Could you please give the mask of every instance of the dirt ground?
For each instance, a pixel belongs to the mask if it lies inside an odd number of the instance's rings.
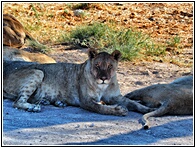
[[[142,114],[135,112],[130,112],[126,117],[117,116],[103,115],[87,111],[81,108],[69,106],[64,108],[59,108],[52,106],[42,106],[42,111],[38,113],[33,113],[20,110],[14,109],[10,100],[3,100],[3,137],[2,141],[3,145],[132,145],[130,146],[137,145],[186,145],[184,146],[194,145],[193,124],[193,116],[169,116],[150,118],[150,129],[146,130],[142,129],[142,125],[138,122],[142,115]],[[157,83],[165,83],[173,81],[176,78],[184,75],[188,75],[192,73],[192,68],[183,68],[172,64],[153,62],[143,62],[139,63],[125,62],[120,61],[117,73],[121,91],[123,95],[133,90]],[[60,45],[52,48],[56,48],[55,52],[49,54],[58,62],[74,62],[79,63],[85,61],[87,57],[86,53],[87,49],[79,50],[61,50],[64,49]],[[190,50],[185,53],[190,56],[194,53]]]

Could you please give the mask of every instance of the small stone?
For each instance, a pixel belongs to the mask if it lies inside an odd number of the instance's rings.
[[[75,128],[79,128],[80,126],[78,123]]]
[[[80,9],[78,9],[74,11],[74,15],[77,16],[79,16],[84,13],[84,11]]]
[[[154,21],[155,20],[152,16],[148,18],[150,21]]]
[[[144,85],[144,83],[140,81],[136,81],[135,84],[136,85]]]
[[[90,127],[94,127],[94,123],[92,123],[88,126]]]
[[[160,72],[156,71],[153,71],[152,74],[158,74]]]

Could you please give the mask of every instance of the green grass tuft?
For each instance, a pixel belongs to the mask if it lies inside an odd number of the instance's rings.
[[[151,56],[157,56],[165,53],[165,47],[158,45],[154,43],[153,42],[148,35],[145,35],[138,31],[136,31],[132,29],[125,29],[117,30],[114,25],[108,25],[101,23],[94,23],[91,25],[86,25],[78,27],[77,27],[68,34],[64,35],[62,35],[61,40],[62,38],[62,42],[68,42],[68,43],[83,47],[91,48],[95,48],[109,52],[113,51],[115,49],[121,51],[123,60],[130,60],[130,61],[142,54],[148,55]]]
[[[40,51],[38,52],[46,53],[50,51],[51,51],[51,49],[45,45],[39,43],[33,40],[27,40],[27,42],[28,46],[32,47],[35,51]]]

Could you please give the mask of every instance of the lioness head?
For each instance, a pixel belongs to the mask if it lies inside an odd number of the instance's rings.
[[[100,84],[108,84],[113,76],[115,75],[117,68],[118,62],[121,56],[121,55],[120,51],[116,50],[111,54],[107,53],[108,52],[104,52],[96,53],[98,52],[94,49],[90,49],[88,53],[89,58],[91,63],[91,70],[90,68],[91,73],[94,77],[97,83]]]

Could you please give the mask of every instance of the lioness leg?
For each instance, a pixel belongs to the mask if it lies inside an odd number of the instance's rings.
[[[169,101],[165,102],[158,108],[158,109],[148,113],[144,114],[142,118],[142,122],[144,129],[148,129],[149,128],[149,124],[148,119],[150,117],[161,116],[167,113],[168,113],[170,105],[169,107]]]
[[[39,104],[32,104],[27,102],[28,100],[38,87],[41,83],[43,79],[44,75],[42,71],[40,70],[35,70],[33,69],[28,71],[28,75],[25,75],[25,77],[19,77],[24,80],[20,87],[18,97],[13,104],[13,107],[23,109],[29,111],[37,112],[41,110],[41,108]]]
[[[151,108],[141,104],[136,101],[132,100],[130,100],[130,99],[126,97],[119,96],[110,100],[110,104],[120,104],[118,105],[126,107],[129,111],[137,111],[143,113],[147,113],[156,109],[152,108]]]
[[[137,111],[143,113],[147,113],[151,111],[154,111],[155,109],[156,108],[151,108],[143,105],[133,100],[128,100],[128,102],[126,106],[127,106],[128,110],[133,111]]]
[[[98,113],[102,114],[111,115],[123,116],[127,115],[128,111],[127,109],[121,106],[117,105],[103,105],[103,104],[99,102],[92,101],[90,102],[89,102],[85,104],[81,103],[81,105],[80,106],[85,109]]]

